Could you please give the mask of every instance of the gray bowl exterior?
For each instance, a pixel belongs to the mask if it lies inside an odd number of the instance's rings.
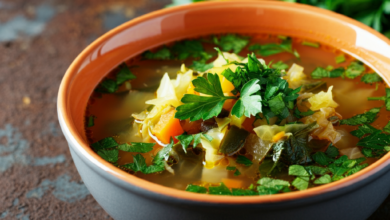
[[[171,220],[180,219],[255,219],[300,219],[298,220],[311,219],[322,220],[355,219],[355,220],[368,218],[384,200],[390,192],[390,177],[389,166],[362,180],[354,184],[340,189],[304,199],[274,203],[260,204],[221,204],[198,202],[178,199],[164,195],[154,193],[141,188],[136,187],[119,179],[115,178],[110,174],[98,167],[89,160],[84,157],[77,147],[68,142],[71,154],[78,171],[88,189],[96,200],[113,218],[118,220],[125,219],[158,219],[163,220],[167,219]]]

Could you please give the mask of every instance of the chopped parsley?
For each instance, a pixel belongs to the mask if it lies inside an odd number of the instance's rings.
[[[352,118],[340,120],[340,124],[343,125],[343,124],[348,125],[352,125],[352,126],[356,125],[367,124],[374,122],[377,117],[377,113],[378,114],[380,110],[379,106],[378,108],[373,108],[366,112],[365,113],[354,116]]]
[[[238,164],[242,164],[246,166],[251,166],[253,163],[251,160],[246,157],[242,155],[238,155],[236,161]]]
[[[345,76],[348,78],[353,79],[359,76],[365,71],[365,67],[363,63],[359,61],[354,61],[350,63],[350,64],[347,68],[345,72]]]
[[[381,82],[383,81],[381,77],[376,73],[369,73],[371,74],[366,74],[362,76],[361,81],[362,82],[367,83],[365,84],[369,84]]]
[[[263,56],[268,56],[277,54],[281,53],[286,52],[293,54],[295,57],[299,58],[300,56],[298,52],[292,48],[292,42],[290,38],[288,38],[284,40],[279,44],[275,43],[263,44],[265,45],[255,44],[251,45],[248,49],[251,51],[253,51],[257,54]]]
[[[237,116],[239,119],[243,114],[247,117],[255,116],[257,113],[261,112],[261,96],[256,94],[260,89],[260,85],[258,84],[259,80],[257,79],[253,79],[248,82],[242,87],[240,97],[237,101],[233,107],[231,111],[231,114]]]
[[[312,78],[314,79],[331,78],[336,78],[342,76],[345,71],[343,67],[338,68],[336,69],[330,70],[330,71],[321,67],[317,67],[311,74]]]
[[[343,54],[335,57],[335,62],[338,64],[345,62],[346,60],[345,56]]]
[[[211,63],[207,64],[203,61],[193,61],[193,64],[189,67],[195,70],[196,71],[200,72],[204,72],[208,70],[209,69],[213,68],[213,64]]]
[[[197,193],[206,194],[208,192],[207,188],[201,186],[189,184],[186,189],[185,191]]]
[[[94,125],[94,121],[96,117],[92,115],[88,117],[87,122],[87,127],[93,127]]]
[[[97,154],[105,160],[112,163],[116,163],[118,160],[119,151],[116,149],[110,150],[102,149],[97,152]]]
[[[113,137],[109,137],[101,140],[90,145],[96,151],[98,151],[102,149],[106,149],[116,147],[118,146],[118,144]]]
[[[209,194],[216,195],[232,195],[232,192],[230,190],[225,184],[221,183],[220,186],[210,186],[208,190],[209,190]]]
[[[219,39],[216,37],[214,37],[213,40],[215,44],[222,48],[223,51],[232,51],[237,54],[245,47],[246,47],[249,42],[249,37],[236,35],[237,34],[229,34],[221,36]]]
[[[155,145],[155,143],[143,143],[133,142],[129,144],[127,144],[127,143],[119,145],[118,148],[119,150],[128,152],[141,153],[146,153],[151,151]]]
[[[144,59],[155,60],[166,60],[171,59],[171,52],[167,47],[163,47],[155,52],[147,51],[142,55]]]
[[[326,184],[332,182],[331,176],[327,174],[324,175],[320,177],[314,181],[314,184],[318,184],[318,185],[322,184]]]
[[[120,64],[120,69],[116,76],[116,81],[117,85],[121,85],[123,83],[128,80],[136,79],[136,77],[130,70],[128,66],[124,63],[121,66]]]
[[[315,42],[305,41],[304,42],[303,40],[302,45],[307,46],[314,47],[315,48],[319,48],[320,46],[320,44]]]
[[[386,94],[386,96],[378,97],[368,97],[369,102],[370,101],[374,101],[378,100],[385,101],[386,110],[390,111],[390,90],[389,88],[385,88]]]
[[[281,70],[285,70],[289,68],[289,65],[288,65],[282,61],[279,61],[277,62],[273,64],[272,63],[272,68],[278,69]]]
[[[120,85],[129,80],[136,79],[136,77],[130,70],[128,66],[124,63],[119,66],[119,71],[116,76],[115,80],[113,79],[104,79],[95,90],[96,92],[105,93],[115,93],[118,89]]]

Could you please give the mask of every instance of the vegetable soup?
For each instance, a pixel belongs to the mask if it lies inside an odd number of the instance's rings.
[[[242,196],[275,194],[308,189],[342,179],[367,167],[390,150],[390,91],[380,76],[363,63],[333,47],[304,39],[278,35],[258,34],[247,35],[223,34],[184,40],[168,44],[144,53],[121,64],[104,78],[92,93],[86,108],[85,124],[86,133],[93,150],[104,159],[128,173],[158,184],[195,193]]]

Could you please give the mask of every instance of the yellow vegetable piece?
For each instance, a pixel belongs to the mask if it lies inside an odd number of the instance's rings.
[[[334,86],[330,86],[328,89],[328,91],[326,93],[322,91],[314,95],[308,99],[308,103],[309,102],[311,106],[310,108],[312,111],[316,111],[322,109],[320,108],[330,107],[334,108],[338,107],[338,105],[333,99],[332,91],[333,87]]]
[[[278,133],[272,137],[272,142],[276,143],[277,142],[282,139],[285,135],[286,133],[283,131],[282,131]]]

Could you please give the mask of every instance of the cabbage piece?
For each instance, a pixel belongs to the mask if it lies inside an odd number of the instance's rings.
[[[330,107],[334,108],[338,107],[338,105],[333,99],[332,91],[333,87],[334,86],[330,86],[327,92],[324,92],[322,91],[314,95],[308,99],[308,101],[310,104],[311,105],[310,108],[312,111],[316,111],[321,109],[322,108]]]
[[[162,79],[159,87],[157,90],[157,98],[155,99],[150,100],[146,101],[146,104],[149,104],[157,106],[163,105],[167,105],[168,104],[176,107],[180,105],[181,103],[178,99],[176,95],[175,88],[169,77],[168,73],[165,73]]]
[[[194,77],[193,76],[193,71],[191,70],[187,70],[184,64],[181,66],[181,70],[177,75],[177,76],[176,80],[171,80],[171,81],[173,84],[175,91],[176,96],[178,100],[182,100],[181,99],[187,92],[187,90]]]
[[[304,112],[308,111],[309,110],[311,105],[308,101],[308,99],[312,97],[313,96],[315,95],[312,93],[302,93],[302,95],[301,93],[297,99],[297,107],[299,111]]]
[[[267,154],[271,148],[273,144],[272,142],[264,140],[260,138],[256,135],[254,134],[250,134],[247,138],[244,147],[245,149],[248,154],[252,155],[253,158],[252,161],[255,164],[257,164],[264,159],[264,158]]]
[[[218,126],[219,131],[222,131],[231,121],[231,119],[227,117],[223,118],[219,118],[215,117],[214,118]]]
[[[229,60],[230,62],[234,61],[241,62],[241,58],[236,54],[232,53],[222,52],[223,56],[220,54],[218,54],[218,56],[216,60],[214,60],[213,65],[215,67],[221,67],[227,64],[226,60],[225,59]]]
[[[335,130],[332,124],[328,119],[330,117],[336,115],[335,109],[331,107],[327,107],[325,108],[321,108],[319,112],[317,112],[312,115],[305,117],[299,120],[305,124],[309,124],[313,122],[315,122],[320,126],[316,130],[312,132],[312,136],[313,135],[320,139],[323,139],[331,141],[334,144],[338,142],[341,138],[342,136],[339,132]]]
[[[339,152],[343,155],[347,155],[349,159],[355,159],[360,158],[365,156],[363,155],[358,147],[354,147],[352,148],[340,149]]]
[[[295,89],[306,83],[306,79],[307,77],[303,72],[304,68],[294,63],[290,68],[286,74],[283,78],[289,83],[289,87]]]
[[[171,110],[172,107],[169,105],[158,105],[160,106],[155,106],[148,114],[144,121],[143,120],[141,131],[140,130],[141,135],[144,140],[144,142],[147,142],[151,140],[151,138],[149,134],[149,130],[153,130],[154,125],[156,125],[160,119],[161,115],[165,113],[170,110]]]
[[[202,146],[205,150],[205,163],[206,161],[205,167],[210,169],[214,167],[217,163],[219,161],[224,158],[224,155],[220,154],[219,152],[219,148],[222,140],[225,135],[227,128],[226,128],[221,131],[220,132],[218,128],[214,128],[209,130],[206,134],[212,137],[213,138],[211,141],[207,140],[208,139],[203,136],[201,138],[201,142]]]
[[[202,173],[201,181],[203,182],[210,183],[221,183],[222,181],[222,179],[228,178],[228,170],[226,170],[226,166],[221,165],[217,165],[219,166],[216,166],[211,169],[209,169],[203,168]]]

